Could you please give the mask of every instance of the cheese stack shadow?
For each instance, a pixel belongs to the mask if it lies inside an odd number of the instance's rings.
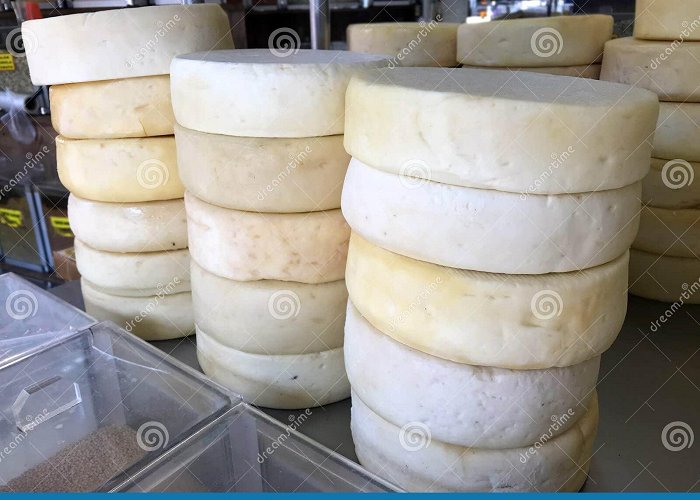
[[[334,51],[234,50],[192,54],[175,58],[172,64],[172,99],[177,122],[176,139],[180,175],[187,190],[185,197],[192,267],[192,289],[199,361],[204,373],[256,405],[280,408],[302,408],[335,402],[350,395],[343,361],[343,328],[347,295],[344,279],[349,230],[339,208],[342,184],[350,156],[343,149],[344,93],[351,76],[387,65],[385,57]]]
[[[460,25],[457,37],[457,60],[465,67],[478,67],[484,69],[508,69],[512,71],[525,71],[595,79],[599,79],[604,44],[613,37],[613,17],[606,15],[574,15],[536,18],[510,19],[474,24],[469,23]]]
[[[111,320],[146,340],[158,340],[187,336],[193,332],[186,222],[183,198],[184,189],[177,173],[169,76],[170,60],[179,53],[233,47],[226,13],[217,5],[159,6],[70,15],[24,22],[22,28],[24,39],[36,42],[26,51],[32,80],[35,85],[49,85],[53,125],[59,134],[56,139],[56,157],[60,180],[71,193],[68,203],[69,222],[75,235],[76,262],[82,277],[82,290],[86,311],[100,320]]]
[[[630,292],[641,297],[668,302],[700,303],[700,232],[700,179],[695,179],[700,173],[700,89],[700,2],[672,0],[660,4],[649,0],[637,0],[634,37],[617,39],[606,44],[601,79],[629,84],[655,92],[660,98],[660,113],[654,138],[650,172],[643,182],[642,200],[645,205],[642,212],[639,234],[632,246],[630,261]]]
[[[369,78],[359,76],[352,79],[347,92],[345,147],[352,157],[342,193],[342,210],[352,230],[346,273],[349,298],[345,335],[345,361],[352,392],[352,431],[358,458],[365,467],[408,490],[451,491],[575,491],[586,481],[598,422],[596,384],[601,354],[612,344],[623,324],[627,303],[628,251],[639,224],[641,180],[647,172],[651,145],[646,142],[658,116],[658,102],[652,93],[622,85],[523,72],[517,79],[508,71],[460,70],[446,80],[443,69],[397,68]]]

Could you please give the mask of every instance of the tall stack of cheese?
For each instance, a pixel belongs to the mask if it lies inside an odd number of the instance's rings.
[[[473,24],[462,24],[459,28],[457,42],[457,58],[464,66],[497,69],[507,69],[599,79],[604,44],[613,37],[613,17],[605,15],[577,15],[536,18],[513,19]]]
[[[625,83],[650,90],[658,94],[660,101],[660,114],[654,139],[650,173],[643,182],[643,208],[639,234],[633,245],[630,262],[630,293],[647,298],[671,302],[679,300],[689,303],[700,303],[700,294],[696,294],[700,283],[700,0],[637,0],[634,38],[623,38],[606,43],[601,79]]]
[[[71,227],[76,236],[75,245],[77,265],[82,277],[82,288],[86,310],[97,318],[112,320],[148,340],[187,336],[193,331],[186,222],[182,197],[184,190],[177,172],[168,74],[172,56],[188,52],[232,47],[227,16],[218,5],[178,6],[112,10],[26,21],[22,27],[24,39],[34,41],[26,53],[34,85],[52,85],[50,92],[53,125],[60,135],[56,139],[58,169],[61,181],[71,192],[68,205]]]
[[[378,76],[352,78],[347,94],[345,147],[352,156],[342,195],[342,210],[352,230],[346,275],[350,300],[345,331],[345,360],[352,391],[352,430],[358,457],[367,468],[410,490],[577,490],[586,478],[599,419],[595,389],[600,357],[617,336],[626,312],[628,250],[638,228],[640,181],[647,172],[651,146],[645,142],[654,129],[658,113],[657,99],[652,93],[623,85],[523,72],[517,79],[508,71],[460,70],[445,78],[444,71],[425,68],[397,68]]]
[[[342,184],[349,159],[343,148],[345,90],[352,75],[387,65],[384,57],[333,51],[302,51],[236,50],[191,54],[174,58],[171,69],[173,106],[177,122],[176,135],[179,171],[184,184],[192,267],[192,288],[199,363],[206,374],[257,405],[282,408],[299,408],[329,403],[348,397],[349,388],[343,362],[343,323],[347,293],[344,280],[349,230],[339,208]]]

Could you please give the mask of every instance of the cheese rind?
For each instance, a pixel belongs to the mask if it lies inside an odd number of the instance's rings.
[[[681,300],[688,304],[700,304],[700,260],[696,258],[673,257],[666,255],[658,255],[638,250],[632,249],[630,256],[630,268],[629,281],[630,293],[637,296],[663,302],[676,302]]]
[[[614,190],[577,194],[547,195],[527,195],[455,186],[405,177],[374,169],[354,159],[350,163],[343,191],[342,208],[344,216],[354,231],[373,243],[391,251],[416,259],[459,269],[512,274],[539,274],[571,271],[593,267],[613,260],[626,252],[637,234],[639,222],[641,183]]]
[[[661,102],[658,122],[653,143],[653,157],[669,159],[681,159],[691,162],[700,162],[700,141],[698,141],[698,130],[700,130],[700,103],[679,103]]]
[[[242,282],[219,277],[203,269],[196,262],[192,262],[192,292],[196,324],[222,345],[249,353],[273,355],[314,353],[343,347],[343,328],[347,298],[347,291],[343,280],[320,284],[309,284],[286,281],[264,280]]]
[[[50,87],[51,119],[53,127],[63,136],[74,139],[105,139],[158,136],[173,134],[174,117],[170,97],[170,80],[168,75],[58,85]]]
[[[598,80],[600,77],[601,64],[592,64],[573,66],[536,67],[491,67],[483,66],[479,67],[463,66],[468,69],[486,69],[503,70],[516,72],[523,71],[563,76],[586,78]]]
[[[357,309],[373,326],[401,343],[428,354],[459,363],[514,369],[534,369],[571,366],[598,356],[610,347],[622,326],[626,312],[628,252],[608,264],[574,273],[557,273],[533,276],[496,274],[457,270],[403,257],[375,246],[353,233],[350,242],[346,279],[350,298]]]
[[[109,320],[130,332],[147,341],[165,340],[185,337],[193,333],[194,327],[191,299],[191,294],[188,292],[169,294],[163,292],[155,296],[137,297],[117,296],[105,292],[83,278],[81,282],[81,286],[86,312],[99,320]]]
[[[692,163],[680,159],[670,160],[651,158],[651,172],[643,179],[642,202],[653,207],[672,209],[679,209],[700,207],[700,163]]]
[[[529,446],[548,432],[553,438],[570,428],[595,390],[601,359],[597,357],[570,367],[519,371],[455,363],[420,352],[395,341],[375,328],[363,318],[350,302],[348,306],[345,341],[345,365],[353,391],[377,413],[398,427],[417,422],[428,427],[434,439],[454,445],[495,449]],[[559,422],[555,429],[551,429],[554,417]]]
[[[171,88],[174,111],[178,124],[200,132],[246,137],[312,137],[342,134],[345,103],[345,91],[351,76],[358,74],[371,74],[372,69],[388,66],[388,59],[383,56],[326,50],[322,51],[273,49],[252,49],[248,50],[202,52],[175,57],[171,67]],[[303,98],[298,94],[304,88]]]
[[[673,210],[646,206],[642,208],[639,232],[633,244],[633,248],[654,254],[688,258],[700,258],[700,209],[683,209]]]
[[[68,212],[72,231],[78,239],[95,249],[117,253],[140,252],[154,252],[187,248],[187,223],[183,199],[135,203],[109,203],[90,201],[71,194],[68,201]]]
[[[197,327],[197,354],[199,363],[203,370],[212,380],[229,388],[248,402],[264,407],[284,409],[297,409],[325,405],[345,399],[349,396],[350,387],[345,373],[342,348],[316,353],[292,355],[264,355],[247,353],[224,346]]]
[[[613,34],[613,17],[606,15],[576,15],[504,20],[485,23],[463,24],[459,27],[457,39],[457,59],[463,64],[478,66],[520,67],[565,66],[584,65],[599,61],[602,56],[605,42],[611,39]]]
[[[220,6],[211,4],[199,5],[173,5],[109,10],[90,13],[57,16],[49,18],[25,21],[22,25],[22,33],[32,81],[36,86],[118,79],[168,74],[171,60],[174,56],[197,51],[233,48],[227,15]]]
[[[456,52],[458,23],[447,23],[433,21],[429,23],[421,22],[396,22],[357,24],[352,24],[347,27],[347,36],[348,50],[355,52],[379,54],[391,57],[391,66],[442,67],[453,67],[457,65]]]
[[[463,70],[451,72],[449,78],[445,78],[444,70],[432,68],[397,68],[379,71],[371,77],[354,77],[349,86],[347,96],[345,148],[354,157],[375,168],[449,184],[522,193],[551,194],[588,192],[623,187],[641,180],[648,171],[652,137],[658,116],[658,99],[650,92],[617,84],[523,72],[487,70]]]
[[[390,423],[373,411],[357,394],[352,393],[351,429],[359,462],[367,469],[409,491],[481,491],[485,492],[534,491],[543,492],[578,491],[586,480],[598,427],[599,414],[597,396],[591,399],[585,412],[571,429],[551,439],[543,439],[529,447],[494,450],[462,447],[444,443],[431,436],[430,429],[414,422],[401,428]]]
[[[654,0],[636,0],[634,31],[634,38],[654,40],[671,40],[700,41],[700,0],[666,0],[662,2]]]
[[[221,207],[250,211],[288,213],[318,211],[339,208],[343,181],[350,157],[343,148],[343,137],[339,135],[313,138],[247,138],[204,133],[176,126],[177,157],[180,175],[189,192],[200,199]]]
[[[697,62],[700,58],[700,44],[690,42],[670,41],[646,41],[627,37],[613,40],[607,43],[601,70],[601,80],[622,83],[649,90],[659,95],[660,101],[685,102],[700,102],[700,90],[696,82],[700,81],[700,66]]]
[[[180,180],[177,165],[175,142],[173,136],[144,138],[108,139],[88,139],[76,140],[58,136],[56,140],[56,155],[59,178],[64,186],[77,196],[94,201],[122,203],[143,202],[178,199],[184,196],[184,188]]]
[[[343,279],[350,230],[339,209],[326,211],[295,214],[257,213],[221,208],[198,199],[187,192],[185,196],[191,254],[193,259],[206,270],[218,276],[239,281],[251,281],[265,279],[306,283],[323,283]]]

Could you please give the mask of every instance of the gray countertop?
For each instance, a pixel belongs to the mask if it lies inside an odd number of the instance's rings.
[[[618,339],[602,359],[598,390],[601,409],[601,420],[588,480],[583,491],[684,491],[700,492],[700,443],[693,443],[696,432],[700,439],[700,306],[684,306],[674,312],[669,305],[631,296],[626,320]],[[312,414],[298,430],[327,447],[356,461],[350,429],[350,401],[345,401],[312,410]],[[182,339],[152,343],[183,362],[197,369],[195,337]],[[78,281],[51,290],[57,295],[81,308],[82,304]],[[282,422],[288,422],[303,412],[262,409]],[[668,316],[664,323],[659,322],[660,316]]]

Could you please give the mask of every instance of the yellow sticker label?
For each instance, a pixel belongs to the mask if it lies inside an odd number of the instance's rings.
[[[0,52],[0,71],[16,71],[13,55],[7,52]]]
[[[3,208],[0,208],[0,223],[12,228],[18,228],[22,227],[23,223],[23,213],[19,210]]]
[[[72,232],[70,227],[68,218],[63,216],[50,216],[50,223],[52,227],[59,236],[71,238],[74,236]]]

